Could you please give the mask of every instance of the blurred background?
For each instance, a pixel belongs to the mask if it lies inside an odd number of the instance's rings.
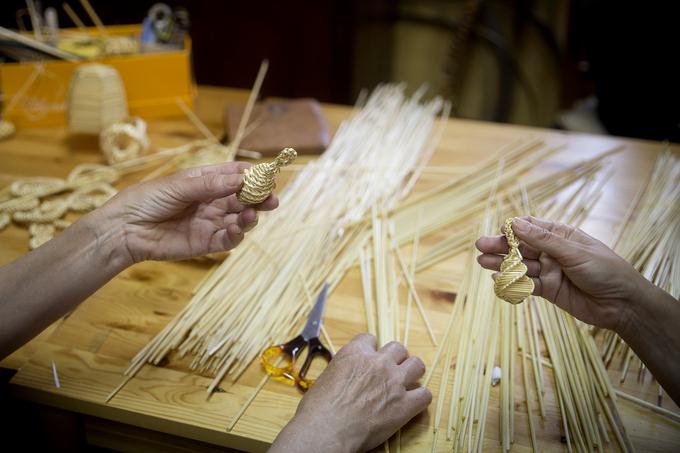
[[[404,81],[412,91],[424,83],[429,87],[428,95],[441,95],[453,101],[453,116],[474,119],[680,142],[680,94],[677,59],[679,40],[674,2],[624,2],[585,0],[448,1],[426,0],[309,0],[230,2],[222,1],[186,0],[165,2],[172,7],[185,7],[189,16],[194,76],[197,84],[250,88],[261,60],[268,57],[271,66],[261,96],[313,97],[323,102],[353,104],[362,88],[371,88],[381,82]],[[91,1],[106,25],[140,23],[155,1]],[[8,28],[31,30],[24,0],[2,0],[1,25]],[[40,0],[40,8],[56,7],[61,28],[74,25],[61,7],[61,0]],[[75,11],[87,18],[78,2],[71,2]]]

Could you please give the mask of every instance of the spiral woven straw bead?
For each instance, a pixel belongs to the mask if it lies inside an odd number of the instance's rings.
[[[512,227],[513,218],[508,218],[504,224],[503,231],[506,237],[509,247],[509,252],[501,263],[500,274],[497,278],[494,284],[494,290],[497,297],[513,304],[519,304],[532,294],[534,287],[532,279],[527,276],[527,266],[523,263],[521,254],[519,251],[519,241],[514,234]]]
[[[284,148],[272,162],[258,164],[245,170],[243,181],[243,185],[237,196],[238,200],[245,204],[257,204],[263,202],[272,192],[274,188],[276,175],[280,172],[280,168],[289,164],[297,157],[296,151],[292,148]]]

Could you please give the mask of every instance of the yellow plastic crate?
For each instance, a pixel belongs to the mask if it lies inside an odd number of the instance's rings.
[[[77,62],[54,60],[47,60],[43,62],[31,62],[0,64],[0,83],[4,97],[5,118],[20,127],[66,126],[65,108],[70,80],[75,69],[78,65],[96,62],[109,65],[117,69],[125,86],[129,113],[146,119],[182,115],[182,111],[178,105],[178,98],[191,107],[195,91],[191,69],[191,42],[187,36],[184,49],[167,52],[105,57]],[[140,25],[107,26],[107,32],[111,35],[140,35],[141,29]],[[21,90],[18,102],[13,102],[13,98]],[[97,29],[89,29],[92,35],[97,37]]]

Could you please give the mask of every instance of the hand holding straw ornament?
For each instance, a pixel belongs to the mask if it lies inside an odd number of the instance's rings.
[[[275,177],[280,172],[280,168],[289,164],[294,161],[297,156],[296,151],[292,148],[284,148],[272,162],[261,163],[249,168],[245,170],[243,181],[243,186],[237,195],[238,200],[245,204],[257,204],[263,202],[272,192],[275,186]]]
[[[519,241],[514,234],[512,227],[513,218],[507,218],[503,227],[503,232],[507,240],[509,248],[509,252],[504,259],[500,267],[500,272],[495,281],[494,286],[494,290],[497,297],[513,304],[519,304],[532,294],[534,287],[533,280],[526,275],[528,270],[519,251]]]

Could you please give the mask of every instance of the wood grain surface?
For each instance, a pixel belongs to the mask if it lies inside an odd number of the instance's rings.
[[[293,388],[275,381],[268,382],[230,434],[225,428],[263,376],[259,364],[252,364],[238,382],[223,382],[219,392],[205,399],[209,378],[191,374],[185,362],[172,360],[161,367],[145,366],[108,405],[104,403],[105,396],[121,382],[121,374],[134,354],[156,334],[188,301],[192,290],[210,268],[210,262],[145,262],[129,268],[94,294],[65,319],[60,320],[0,364],[18,370],[12,381],[13,391],[22,398],[102,418],[224,446],[253,451],[264,451],[294,412],[301,395]],[[537,176],[624,144],[625,150],[610,159],[613,176],[604,189],[602,197],[583,228],[606,243],[611,240],[627,208],[642,185],[663,145],[659,143],[449,119],[444,136],[415,191],[420,192],[464,173],[507,142],[522,137],[539,136],[552,144],[567,144],[566,149],[534,170]],[[74,165],[84,162],[102,162],[95,138],[70,136],[66,131],[51,129],[23,129],[13,139],[0,143],[0,186],[24,176],[65,176]],[[353,268],[330,297],[325,320],[327,331],[338,348],[366,329],[359,271]],[[418,274],[416,283],[437,335],[441,337],[463,272],[465,257],[456,257]],[[621,414],[629,436],[639,451],[680,451],[680,424],[619,398]],[[244,102],[248,92],[199,87],[195,111],[218,136],[221,132],[224,104]],[[546,380],[547,416],[541,421],[535,411],[539,451],[567,451],[560,439],[560,421],[550,378]],[[148,130],[154,147],[179,145],[200,135],[185,118],[150,122]],[[402,430],[403,451],[430,451],[432,407]],[[28,231],[13,225],[0,234],[0,266],[28,252]],[[435,354],[421,319],[415,313],[409,350],[429,363]],[[516,435],[513,451],[530,451],[525,405],[518,386],[515,402]],[[498,387],[491,391],[484,451],[498,451]],[[638,384],[633,373],[622,387],[629,393],[655,403],[657,387],[648,380]],[[324,112],[333,129],[352,112],[348,107],[324,106]],[[618,388],[619,362],[616,358],[609,373]],[[54,387],[51,365],[55,361],[62,388]],[[295,173],[295,168],[282,172],[279,188]],[[440,372],[436,372],[430,386],[436,398]],[[124,178],[119,188],[144,176],[139,174]],[[440,437],[437,450],[447,451],[451,446]],[[680,412],[666,395],[663,407]],[[522,384],[518,366],[516,384]],[[301,158],[303,163],[314,157]]]

